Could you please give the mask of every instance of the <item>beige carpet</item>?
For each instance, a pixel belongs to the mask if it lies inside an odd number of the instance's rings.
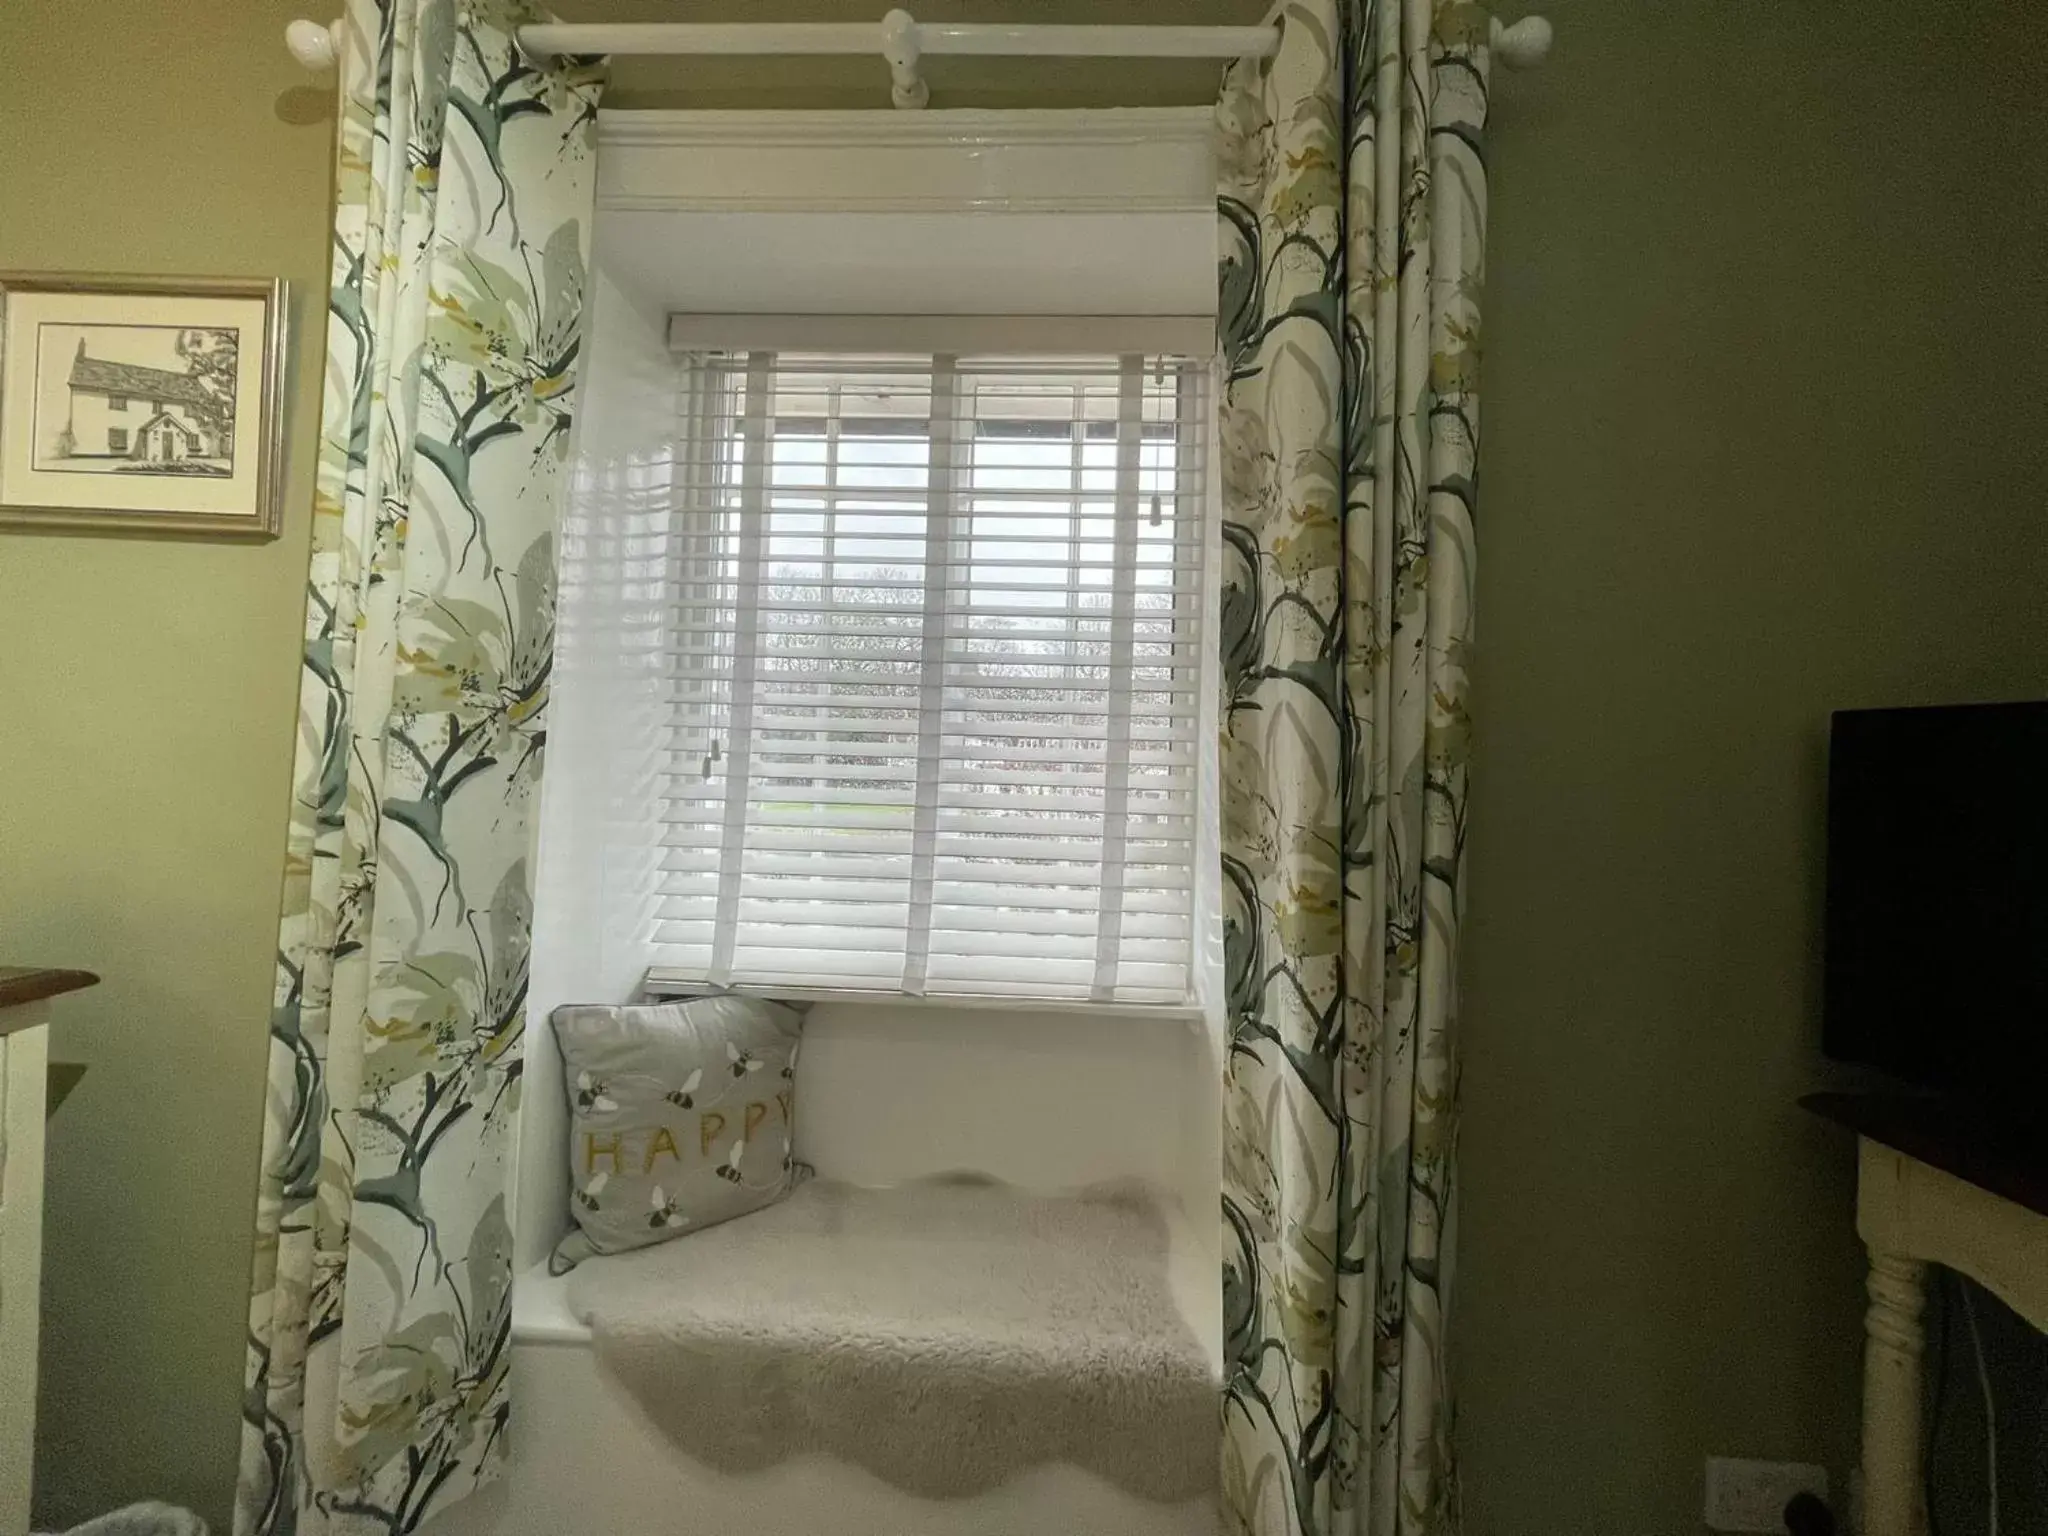
[[[1142,1497],[1176,1502],[1213,1489],[1218,1455],[1218,1392],[1204,1351],[1169,1291],[1165,1221],[1146,1195],[1121,1187],[1047,1198],[983,1180],[955,1176],[880,1191],[812,1181],[775,1207],[642,1251],[589,1260],[571,1277],[569,1304],[593,1329],[601,1359],[684,1452],[722,1471],[753,1470],[805,1451],[834,1455],[910,1492],[937,1497],[978,1494],[1044,1461],[1077,1464]]]

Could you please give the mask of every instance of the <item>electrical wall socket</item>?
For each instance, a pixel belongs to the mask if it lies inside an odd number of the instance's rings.
[[[1705,1499],[1705,1525],[1715,1532],[1762,1533],[1785,1536],[1783,1512],[1786,1505],[1799,1492],[1809,1492],[1826,1501],[1829,1485],[1825,1469],[1816,1465],[1711,1457],[1706,1462]]]

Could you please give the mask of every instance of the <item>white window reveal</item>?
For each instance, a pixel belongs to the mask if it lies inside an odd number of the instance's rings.
[[[1183,1004],[1191,995],[1202,643],[1207,363],[1171,355],[890,355],[748,350],[688,353],[674,483],[664,849],[655,930],[664,977],[767,987]]]

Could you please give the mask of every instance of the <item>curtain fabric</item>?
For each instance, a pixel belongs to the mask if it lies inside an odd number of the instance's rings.
[[[599,71],[590,61],[527,62],[511,40],[526,11],[502,0],[348,0],[343,50],[325,390],[258,1204],[237,1533],[405,1532],[491,1472],[505,1425],[512,1251],[505,1199],[520,1080],[531,905],[529,849],[538,800],[554,627],[554,525],[572,424],[590,223]]]
[[[1375,1536],[1456,1530],[1445,1353],[1457,1092],[1456,979],[1466,800],[1489,15],[1459,0],[1285,0],[1277,56],[1232,66],[1220,105],[1223,574],[1222,831],[1228,1046],[1224,1099],[1225,1505],[1234,1529],[1260,1536]]]

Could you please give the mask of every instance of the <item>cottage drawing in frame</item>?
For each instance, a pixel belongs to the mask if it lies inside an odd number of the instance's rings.
[[[275,280],[0,276],[0,526],[274,536],[279,528],[278,473],[285,306],[284,284]]]
[[[240,330],[216,327],[70,326],[44,324],[37,329],[38,379],[48,381],[39,399],[34,461],[40,470],[232,476],[235,378]],[[73,332],[80,332],[68,372],[52,365],[51,352],[61,355]],[[165,348],[174,350],[184,366],[176,369],[157,365]],[[62,414],[41,407],[61,402]]]

